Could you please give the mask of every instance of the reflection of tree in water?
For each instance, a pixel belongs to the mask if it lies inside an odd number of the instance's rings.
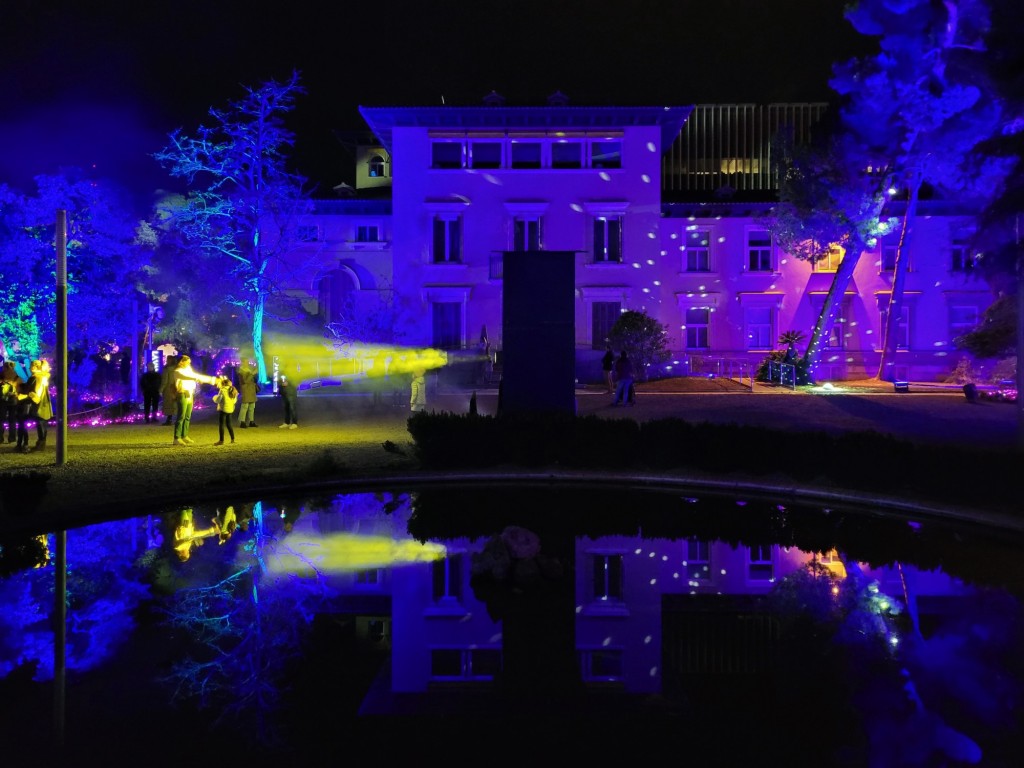
[[[199,707],[217,713],[214,725],[229,719],[255,726],[260,739],[275,741],[273,715],[285,687],[285,674],[290,662],[302,655],[303,642],[309,634],[315,613],[336,594],[312,563],[301,578],[294,574],[268,574],[265,563],[269,550],[285,546],[264,524],[262,504],[256,503],[248,537],[233,563],[226,563],[228,572],[209,585],[182,588],[173,594],[165,609],[170,624],[187,630],[190,645],[164,681],[173,684],[176,701],[189,700]]]
[[[135,554],[144,543],[137,520],[132,519],[98,524],[68,532],[67,609],[67,643],[66,668],[70,671],[84,671],[96,668],[115,657],[134,632],[136,625],[135,609],[150,597],[144,558],[136,561]],[[37,680],[49,680],[53,677],[54,637],[50,617],[54,602],[54,568],[48,557],[48,547],[43,537],[32,539],[40,548],[41,561],[23,571],[10,573],[0,583],[0,679],[18,665],[32,668],[32,677]]]

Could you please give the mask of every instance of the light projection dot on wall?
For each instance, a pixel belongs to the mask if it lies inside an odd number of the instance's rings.
[[[688,218],[689,221],[695,221],[696,217],[697,216],[691,215]],[[692,228],[691,226],[690,228]]]
[[[659,286],[661,285],[661,281],[660,280],[656,280],[652,282],[655,286]]]
[[[672,577],[674,579],[678,580],[679,578],[679,573],[677,572],[673,572]]]
[[[657,553],[653,551],[652,551],[648,553],[648,557],[651,558],[657,557],[656,556]]]
[[[838,360],[838,356],[832,356],[827,359],[827,362],[835,362]]]
[[[657,584],[657,580],[656,578],[652,578],[649,582],[650,585],[653,586]]]
[[[721,569],[720,571],[720,575],[726,575],[726,569]]]
[[[936,352],[936,357],[942,357],[947,356],[948,353],[945,351],[941,351],[937,353]]]
[[[599,173],[599,177],[601,180],[608,181],[611,179],[610,174],[604,171],[603,171]]]
[[[647,235],[649,239],[655,239],[657,236],[657,234],[653,232],[648,232]]]
[[[582,212],[583,210],[582,206],[580,204],[576,203],[572,203],[569,208],[575,212]]]
[[[650,266],[654,266],[655,262],[653,259],[648,259],[646,263]]]
[[[649,673],[650,677],[657,677],[658,673],[658,666],[657,668],[656,666],[651,668]]]
[[[603,639],[602,644],[603,647],[608,647],[611,643],[611,637],[607,637]]]
[[[941,286],[942,282],[940,281],[936,281],[933,286],[937,288]]]
[[[853,362],[853,358],[851,357],[850,357],[845,360],[846,363],[851,363]]]
[[[581,605],[577,605],[575,608],[575,612],[576,614],[580,614],[582,611],[582,607]]]
[[[643,639],[644,644],[649,644],[653,641],[653,637],[650,635],[646,635]]]
[[[780,262],[783,266],[784,265],[788,263],[788,259],[784,258],[780,260]]]
[[[704,285],[702,285],[698,287],[698,290],[702,292],[706,291],[706,286]]]
[[[647,174],[642,174],[641,176],[641,180],[645,183],[650,183],[651,179],[651,177]]]
[[[633,262],[632,264],[633,268],[638,269],[642,268],[641,267],[641,264],[637,262]]]
[[[642,290],[643,293],[650,293],[650,289],[646,287],[645,286]]]
[[[639,548],[638,548],[634,550],[634,554],[637,555],[638,555],[642,554],[642,550]]]
[[[651,141],[647,142],[646,147],[649,152],[656,152],[657,148],[654,142]]]
[[[933,343],[933,346],[938,347],[944,346],[946,342],[941,341],[937,341]]]
[[[503,184],[501,180],[492,174],[483,174],[483,178],[489,183],[493,185],[502,186]]]
[[[674,239],[672,240],[678,239],[678,233],[673,232],[670,236],[670,239]]]
[[[661,250],[659,253],[659,255],[663,257],[667,255],[667,253],[665,250]]]

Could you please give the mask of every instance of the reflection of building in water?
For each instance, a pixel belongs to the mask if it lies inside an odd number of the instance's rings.
[[[814,559],[838,578],[846,577],[846,567],[835,551],[817,555],[776,545],[734,545],[720,541],[612,536],[577,538],[573,546],[572,603],[565,605],[571,624],[578,675],[585,685],[640,694],[677,690],[690,676],[762,674],[778,640],[778,623],[770,617],[766,597],[778,581]],[[456,538],[442,541],[444,557],[435,550],[419,558],[393,545],[390,556],[375,562],[352,561],[354,566],[332,571],[332,582],[345,594],[338,619],[348,621],[360,639],[391,651],[391,692],[425,693],[437,687],[477,687],[494,679],[506,665],[506,626],[491,616],[492,605],[484,602],[471,584],[471,560],[485,548],[485,539]],[[406,533],[410,510],[406,502],[385,515],[379,497],[367,493],[336,498],[336,513],[304,513],[303,550],[308,554],[317,537],[352,548],[360,538],[370,547],[381,537],[416,546]],[[862,564],[856,567],[877,584],[881,599],[899,604],[909,580],[924,612],[930,600],[969,592],[959,581],[940,572],[920,572],[909,566],[875,568]],[[367,700],[363,710],[387,711],[389,702]]]

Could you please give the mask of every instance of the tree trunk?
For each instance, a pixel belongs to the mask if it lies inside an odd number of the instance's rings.
[[[852,279],[853,274],[860,257],[860,249],[856,253],[846,252],[834,276],[802,360],[805,365],[810,384],[816,381],[815,370],[820,360],[823,339],[829,339],[835,320],[836,310],[841,306],[842,298]]]
[[[876,378],[882,381],[895,381],[894,371],[907,270],[909,259],[909,245],[915,220],[921,177],[918,173],[913,179],[909,188],[909,198],[904,216],[895,258],[893,281],[883,334],[883,341],[880,361]]]
[[[257,378],[260,383],[265,385],[269,382],[264,354],[262,345],[264,309],[266,297],[263,292],[257,292],[254,297],[252,318],[252,338],[254,355],[258,368]]]

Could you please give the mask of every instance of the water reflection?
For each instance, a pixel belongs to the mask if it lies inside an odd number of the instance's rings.
[[[332,757],[342,743],[349,758],[424,747],[422,738],[485,746],[516,730],[554,740],[550,754],[608,756],[617,747],[636,757],[673,747],[694,756],[725,751],[736,760],[785,743],[840,765],[1011,764],[1019,745],[1022,694],[1019,536],[977,528],[741,499],[691,498],[656,493],[461,488],[414,493],[357,493],[314,499],[276,499],[180,509],[68,532],[67,746],[135,760],[175,734],[187,733],[195,764],[224,760]],[[46,744],[51,716],[53,567],[47,566],[14,572],[0,583],[3,605],[0,659],[6,744]]]

